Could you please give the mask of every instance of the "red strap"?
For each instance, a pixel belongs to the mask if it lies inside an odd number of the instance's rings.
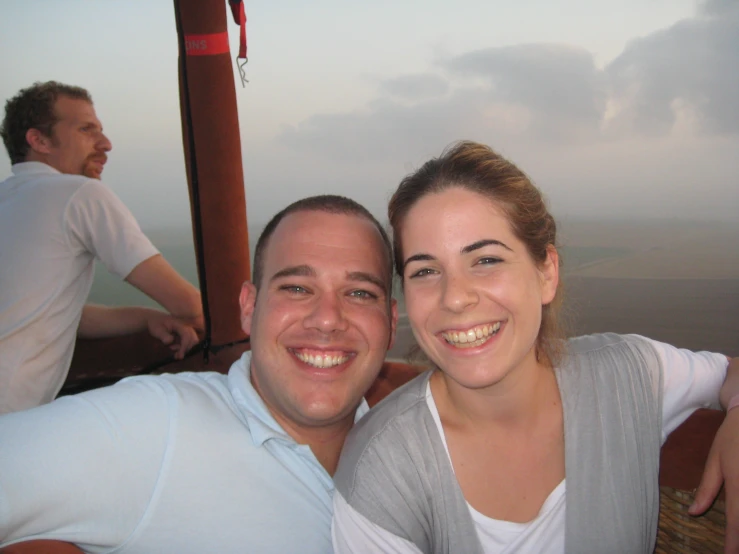
[[[246,24],[247,18],[246,17],[244,4],[243,0],[240,3],[239,15],[240,35],[240,42],[238,58],[247,59],[247,47],[246,28]]]
[[[234,22],[238,25],[240,22],[238,6],[242,4],[242,0],[229,0],[229,4]]]
[[[229,46],[228,35],[226,31],[213,34],[185,35],[185,45],[186,55],[191,56],[213,55],[229,53]]]

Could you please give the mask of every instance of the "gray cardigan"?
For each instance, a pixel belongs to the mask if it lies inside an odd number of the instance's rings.
[[[661,440],[662,368],[656,353],[647,341],[605,333],[570,340],[563,365],[555,370],[563,405],[565,442],[565,467],[567,483],[565,546],[567,553],[652,553],[656,538],[659,504],[658,471]],[[426,385],[431,372],[427,372],[392,393],[357,424],[347,439],[335,478],[336,488],[351,507],[380,527],[417,545],[423,552],[437,554],[482,553],[474,523],[425,400]]]

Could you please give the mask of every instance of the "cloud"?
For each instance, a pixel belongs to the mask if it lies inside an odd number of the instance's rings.
[[[339,114],[320,114],[309,118],[297,126],[286,127],[278,138],[279,142],[301,151],[320,153],[331,152],[331,157],[356,162],[368,162],[378,159],[391,159],[397,157],[399,153],[425,151],[429,145],[435,150],[441,147],[449,141],[449,137],[463,137],[471,127],[479,126],[480,114],[485,110],[485,98],[478,91],[461,89],[444,98],[420,101],[410,104],[391,99],[379,98],[371,102],[365,110]]]
[[[622,127],[649,134],[666,134],[676,125],[687,122],[694,131],[712,134],[739,133],[739,49],[739,4],[734,0],[709,0],[702,4],[696,16],[679,22],[669,28],[631,42],[625,49],[606,69],[612,88],[613,120]]]
[[[572,129],[584,126],[595,129],[599,126],[606,104],[607,88],[603,73],[596,68],[592,54],[583,49],[560,44],[528,44],[498,48],[490,48],[467,53],[451,60],[445,65],[452,74],[484,78],[491,101],[498,104],[516,105],[524,108],[530,112],[533,124],[531,130],[535,134],[557,139],[563,134],[570,134]]]
[[[736,0],[705,0],[701,5],[698,12],[709,15],[718,15],[725,14],[737,9],[737,5]]]
[[[297,125],[286,127],[278,137],[280,143],[304,152],[331,153],[331,157],[361,161],[392,158],[404,152],[411,158],[418,152],[437,151],[451,141],[468,138],[506,144],[524,140],[551,141],[590,139],[599,129],[606,103],[603,75],[594,65],[592,55],[582,49],[561,45],[522,45],[514,47],[493,48],[471,52],[448,60],[440,66],[446,77],[428,74],[406,75],[379,83],[380,94],[363,109],[344,113],[314,115]]]
[[[317,114],[285,129],[276,138],[281,147],[335,161],[369,164],[419,159],[458,139],[472,139],[518,151],[572,148],[641,138],[739,135],[739,50],[739,3],[735,0],[706,0],[699,5],[695,15],[665,29],[631,41],[617,58],[602,69],[596,66],[593,55],[583,48],[559,44],[526,44],[475,50],[437,62],[435,72],[401,75],[380,83],[375,98],[360,109],[341,113]]]
[[[403,174],[411,172],[455,140],[468,139],[489,144],[524,169],[548,197],[556,215],[593,218],[670,218],[735,220],[737,208],[736,181],[739,170],[739,66],[739,2],[735,0],[703,0],[694,15],[670,27],[631,41],[611,63],[599,68],[589,50],[562,44],[526,44],[480,49],[437,60],[429,72],[400,75],[380,82],[373,99],[357,110],[316,114],[295,125],[286,126],[269,147],[277,146],[282,154],[254,178],[249,197],[264,195],[266,202],[273,202],[280,179],[301,184],[300,192],[341,191],[368,205],[376,214],[384,214],[385,204]]]
[[[440,76],[427,73],[422,74],[406,75],[384,81],[380,85],[380,91],[389,95],[400,99],[411,100],[418,100],[438,97],[444,95],[449,89],[449,85],[448,81]]]

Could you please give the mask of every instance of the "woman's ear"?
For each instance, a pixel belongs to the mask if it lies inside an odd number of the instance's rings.
[[[557,250],[553,244],[547,247],[547,253],[546,258],[539,268],[541,279],[541,291],[542,305],[546,305],[552,302],[555,296],[559,282],[559,256]]]

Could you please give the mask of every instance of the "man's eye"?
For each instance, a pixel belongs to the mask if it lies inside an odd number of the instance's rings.
[[[411,273],[409,276],[410,279],[423,277],[426,276],[431,275],[435,273],[434,270],[428,268],[424,268]]]
[[[284,285],[279,287],[279,289],[293,294],[307,294],[308,290],[301,286],[295,285]]]
[[[356,298],[363,299],[377,299],[378,297],[376,294],[369,291],[359,289],[361,290],[356,290],[349,292],[349,296]]]

